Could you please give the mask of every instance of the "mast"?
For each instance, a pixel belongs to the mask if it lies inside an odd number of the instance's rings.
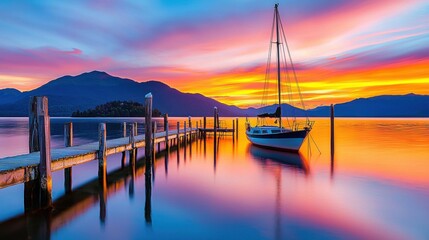
[[[275,10],[276,30],[276,35],[277,41],[276,39],[277,57],[277,77],[278,97],[278,106],[280,109],[279,121],[279,125],[280,129],[282,127],[281,108],[281,83],[280,85],[281,78],[281,74],[280,51],[280,46],[279,27],[279,19],[278,4],[275,4]]]

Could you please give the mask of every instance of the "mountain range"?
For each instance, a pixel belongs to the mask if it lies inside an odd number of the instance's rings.
[[[9,88],[0,90],[0,116],[28,116],[28,102],[30,96],[47,96],[49,100],[49,112],[51,116],[70,116],[72,112],[79,110],[82,111],[110,101],[133,101],[144,103],[144,97],[149,91],[154,95],[153,107],[172,116],[211,116],[213,112],[213,107],[217,107],[221,116],[253,116],[265,112],[274,112],[276,108],[275,104],[261,108],[252,108],[242,109],[232,105],[227,105],[199,94],[183,93],[163,83],[155,81],[137,82],[130,79],[116,77],[100,71],[94,71],[74,76],[64,76],[51,81],[40,87],[23,93],[18,90]],[[347,103],[336,104],[335,110],[336,116],[343,117],[429,117],[429,95],[408,94],[406,95],[387,95],[356,99]],[[284,114],[292,114],[296,116],[329,116],[329,106],[323,106],[305,111],[283,103],[282,109]]]

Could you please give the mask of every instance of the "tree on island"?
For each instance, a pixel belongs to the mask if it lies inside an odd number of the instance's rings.
[[[89,109],[82,112],[78,110],[72,113],[72,117],[145,117],[145,109],[144,105],[137,102],[129,101],[113,101],[97,106],[93,109]],[[153,109],[152,116],[157,117],[161,116],[161,112],[157,109]]]

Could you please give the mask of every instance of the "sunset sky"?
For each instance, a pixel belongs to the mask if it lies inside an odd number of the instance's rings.
[[[408,93],[429,94],[429,2],[425,0],[303,0],[299,1],[217,0],[125,0],[28,1],[2,0],[0,6],[0,88],[16,88],[22,91],[30,90],[62,75],[75,75],[94,70],[106,71],[110,74],[139,81],[159,80],[183,92],[199,93],[225,103],[242,107],[259,106],[264,83],[265,66],[267,57],[274,3],[279,2],[279,7],[304,99],[308,107],[348,101],[356,98],[387,94],[404,94]]]

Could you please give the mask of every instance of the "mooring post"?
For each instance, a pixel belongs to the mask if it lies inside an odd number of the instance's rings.
[[[107,179],[106,180],[107,175],[106,160],[107,156],[106,135],[106,124],[104,123],[100,123],[99,126],[99,140],[98,161],[98,172],[99,182],[101,183],[101,187],[103,187]]]
[[[215,145],[216,145],[217,129],[218,128],[217,123],[218,125],[217,118],[217,107],[214,107],[214,133]]]
[[[168,114],[165,114],[164,117],[164,122],[165,138],[165,148],[168,149],[169,145],[169,133],[168,118]]]
[[[197,120],[196,122],[196,137],[198,140],[199,136],[199,124]]]
[[[70,122],[64,124],[64,137],[65,147],[69,147],[73,146],[73,126],[72,122]],[[72,167],[69,167],[64,169],[64,178],[65,176],[64,182],[65,194],[70,193],[72,190]]]
[[[184,142],[185,146],[187,142],[187,132],[186,121],[184,121]]]
[[[179,142],[180,138],[180,122],[177,122],[177,132],[176,143],[178,148],[180,144],[179,145],[180,141]]]
[[[155,158],[155,144],[156,138],[157,126],[157,122],[155,121],[153,121],[153,129],[152,140],[152,144],[153,150],[152,148],[153,153],[153,157],[152,162]],[[159,145],[158,147],[158,152],[159,150]]]
[[[134,137],[138,136],[138,123],[136,122],[134,122]],[[134,147],[134,156],[137,160],[138,149],[137,147]]]
[[[124,168],[126,164],[126,151],[125,151],[123,152],[122,153],[121,164],[121,168]],[[127,132],[126,122],[124,122],[121,124],[122,130],[122,136],[125,138],[127,134],[126,132]]]
[[[203,131],[204,137],[205,139],[206,135],[206,116],[204,116],[203,119],[203,125],[204,133]]]
[[[235,139],[235,121],[233,118],[232,123],[232,132],[233,142]]]
[[[50,137],[50,121],[48,111],[48,101],[47,97],[30,97],[29,114],[29,148],[30,152],[40,151],[40,161],[38,167],[38,178],[34,180],[26,182],[24,186],[24,203],[25,211],[30,211],[34,209],[42,207],[43,208],[50,207],[52,203],[52,197],[51,193],[52,189],[51,166]],[[33,172],[25,174],[37,174]]]
[[[50,207],[52,204],[52,188],[51,165],[50,132],[50,120],[48,112],[48,97],[37,97],[37,116],[39,120],[38,132],[39,132],[40,158],[39,168],[40,190],[40,199],[41,207],[44,208]]]
[[[190,116],[188,117],[189,125],[189,130],[190,128],[189,135],[189,140],[191,143],[192,140],[192,136],[193,138],[192,133],[193,135],[192,128],[192,121]]]
[[[129,162],[131,166],[134,166],[137,158],[135,148],[136,148],[135,143],[135,125],[133,122],[130,126],[129,135],[129,142],[131,145],[131,150],[129,152],[129,158],[130,158]]]
[[[152,150],[152,99],[152,95],[153,94],[149,93],[145,96],[145,154],[146,164],[151,164]]]
[[[99,139],[98,162],[98,174],[99,186],[100,208],[100,220],[104,223],[106,215],[107,190],[107,164],[106,162],[107,158],[106,125],[105,123],[100,123],[99,126]]]
[[[331,133],[331,159],[333,159],[334,153],[334,142],[335,138],[334,131],[334,120],[335,116],[334,111],[334,106],[332,103],[330,106],[330,117]]]
[[[238,118],[236,118],[236,123],[235,121],[236,125],[235,130],[236,138],[238,138]]]

